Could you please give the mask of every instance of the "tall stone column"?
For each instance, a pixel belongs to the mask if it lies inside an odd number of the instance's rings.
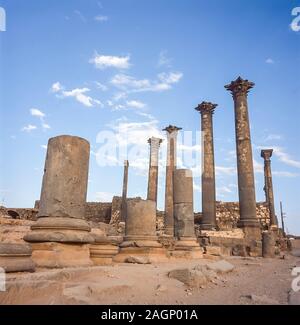
[[[175,126],[170,125],[163,130],[167,132],[167,153],[166,176],[165,199],[165,234],[174,237],[174,216],[173,195],[173,173],[176,168],[176,159],[177,137],[178,131],[183,129]]]
[[[88,243],[94,242],[94,238],[90,235],[90,227],[85,220],[85,210],[87,190],[90,147],[89,142],[82,138],[64,135],[49,139],[45,165],[38,216],[38,220],[31,228],[32,231],[23,238],[32,244],[33,252],[32,256],[34,261],[38,266],[47,267],[61,267],[90,265],[89,250]]]
[[[122,196],[121,209],[121,221],[125,222],[126,221],[127,209],[127,200],[128,182],[128,178],[129,162],[130,161],[126,160],[124,162],[124,167],[123,186]]]
[[[232,93],[234,101],[236,137],[237,162],[238,176],[239,201],[240,215],[238,226],[244,228],[256,228],[260,226],[256,214],[256,202],[255,189],[254,174],[251,141],[248,108],[247,97],[249,90],[254,87],[255,84],[239,77],[237,80],[231,82],[231,84],[225,86],[226,89]]]
[[[273,149],[266,149],[261,151],[261,156],[264,160],[264,169],[265,185],[264,189],[266,197],[266,201],[268,205],[270,216],[270,226],[274,226],[278,227],[278,221],[275,212],[274,196],[273,189],[272,175],[271,168],[271,160],[270,158],[272,157]]]
[[[213,135],[213,113],[218,104],[213,104],[209,102],[203,102],[195,109],[201,113],[201,120],[202,142],[202,214],[201,229],[206,230],[211,230],[216,228],[216,201],[215,178],[214,146]]]
[[[158,179],[158,175],[159,153],[159,149],[161,142],[162,144],[162,139],[152,137],[147,141],[150,145],[150,150],[149,171],[148,187],[147,196],[147,200],[155,201],[157,206],[157,197]]]

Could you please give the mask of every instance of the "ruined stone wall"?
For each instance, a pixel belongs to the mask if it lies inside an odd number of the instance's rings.
[[[37,209],[33,209],[27,208],[29,209],[21,208],[8,208],[0,206],[0,216],[9,216],[14,219],[27,220],[36,221],[37,219],[37,215],[38,211]]]
[[[111,218],[112,203],[106,202],[107,203],[101,202],[88,202],[87,204],[86,202],[85,213],[85,218],[87,221],[100,222],[105,223],[109,223]]]

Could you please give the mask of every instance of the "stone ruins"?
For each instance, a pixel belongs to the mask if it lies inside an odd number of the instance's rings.
[[[256,202],[253,162],[247,98],[250,90],[255,84],[240,77],[224,87],[233,95],[235,119],[237,165],[239,202],[216,202],[216,195],[213,126],[213,115],[217,105],[209,102],[203,102],[195,108],[201,115],[202,149],[202,213],[195,213],[194,208],[193,174],[191,170],[177,169],[176,156],[177,136],[181,128],[171,125],[165,128],[167,136],[167,151],[165,193],[165,211],[157,211],[157,197],[159,165],[158,161],[161,139],[153,137],[148,140],[150,151],[147,199],[127,197],[129,170],[130,161],[125,161],[122,197],[115,196],[110,203],[86,202],[89,166],[90,146],[87,140],[78,137],[65,135],[49,139],[40,199],[36,203],[34,209],[14,209],[0,208],[0,213],[9,216],[14,220],[23,219],[30,223],[30,231],[17,243],[0,243],[0,265],[8,272],[33,271],[37,268],[57,268],[126,263],[148,264],[154,262],[162,262],[174,259],[190,259],[213,258],[224,256],[274,257],[288,248],[289,244],[284,232],[279,227],[275,212],[271,165],[272,149],[261,150],[261,156],[264,161],[265,202]],[[99,224],[106,232],[99,230]]]

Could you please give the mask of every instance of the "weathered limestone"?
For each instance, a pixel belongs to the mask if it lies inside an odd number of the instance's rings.
[[[277,227],[278,227],[278,221],[275,212],[274,196],[273,189],[272,175],[271,168],[271,160],[270,158],[272,157],[273,149],[265,149],[261,151],[261,156],[264,160],[264,170],[265,184],[264,189],[266,197],[266,201],[268,205],[269,209],[270,217],[270,226]]]
[[[156,206],[157,204],[157,199],[158,177],[158,173],[159,153],[159,149],[161,142],[162,144],[162,139],[151,137],[148,141],[148,142],[150,146],[150,151],[149,170],[148,183],[147,200],[151,200],[156,202]]]
[[[160,261],[166,258],[166,252],[158,241],[158,238],[156,234],[156,205],[154,201],[137,199],[138,200],[132,200],[127,202],[127,216],[124,241],[120,246],[120,253],[113,260],[117,262],[125,262],[130,257],[138,257],[148,259],[152,262]]]
[[[175,251],[170,252],[171,256],[189,258],[202,258],[202,250],[196,239],[194,222],[193,193],[193,176],[191,170],[182,169],[178,169],[174,171],[173,187],[174,185],[174,206],[175,228],[175,236],[178,240],[175,245]]]
[[[90,147],[88,141],[78,137],[68,136],[59,136],[49,140],[44,172],[38,217],[38,221],[31,227],[31,232],[23,238],[32,244],[33,252],[32,256],[34,261],[38,266],[45,267],[58,267],[81,266],[90,265],[91,263],[88,244],[94,242],[94,238],[90,234],[90,228],[88,224],[84,219],[88,178],[89,156]]]
[[[256,215],[256,203],[255,190],[254,177],[253,162],[250,131],[247,97],[249,90],[254,87],[254,83],[250,82],[240,77],[226,86],[224,87],[231,92],[233,96],[235,109],[236,146],[237,152],[238,181],[239,195],[240,219],[238,226],[244,228],[248,235],[251,236],[259,233],[256,229],[260,227]],[[248,229],[250,228],[256,228],[254,229]]]
[[[31,247],[27,244],[22,244],[0,243],[0,267],[4,269],[6,273],[13,272],[35,272],[35,265],[31,258],[32,251]]]
[[[125,222],[126,220],[127,208],[127,196],[128,180],[128,176],[129,162],[130,161],[126,160],[124,162],[124,169],[123,188],[122,194],[121,213],[121,221]]]
[[[109,237],[101,236],[96,234],[92,234],[96,242],[90,245],[90,254],[91,258],[95,265],[99,266],[100,265],[110,265],[113,263],[113,259],[119,252],[119,245],[122,241],[122,237]]]
[[[272,231],[264,231],[262,235],[262,254],[264,258],[274,258],[275,256],[275,240],[274,235]]]
[[[162,131],[167,131],[167,153],[166,176],[165,199],[165,234],[169,236],[174,237],[174,216],[173,195],[173,173],[176,168],[176,159],[177,137],[178,132],[181,128],[174,126],[170,125]]]
[[[215,178],[214,146],[213,135],[213,113],[218,104],[214,104],[207,102],[203,102],[195,109],[201,113],[201,120],[202,142],[203,146],[202,151],[202,208],[203,216],[201,220],[201,229],[206,230],[212,230],[216,228],[216,201]]]

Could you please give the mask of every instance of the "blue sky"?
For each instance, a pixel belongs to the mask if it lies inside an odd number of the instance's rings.
[[[1,97],[0,198],[2,204],[11,207],[32,207],[40,192],[47,141],[51,137],[63,134],[77,135],[89,139],[91,150],[88,201],[109,201],[113,194],[121,195],[125,143],[128,143],[130,164],[129,195],[145,197],[147,185],[148,151],[147,139],[152,135],[165,136],[161,130],[170,123],[182,127],[185,132],[179,134],[178,166],[193,168],[195,179],[195,210],[201,210],[200,163],[200,116],[193,108],[204,99],[218,104],[214,117],[214,126],[217,184],[217,200],[238,201],[237,189],[233,103],[231,95],[224,89],[225,85],[240,75],[254,82],[257,86],[249,93],[249,102],[256,183],[257,201],[264,200],[262,162],[260,148],[275,148],[272,164],[277,215],[281,199],[288,216],[286,222],[289,231],[300,234],[299,192],[300,172],[299,128],[300,108],[300,33],[291,27],[293,9],[300,6],[300,0],[256,0],[250,1],[224,0],[68,0],[60,1],[10,0],[0,2],[0,6],[6,10],[7,20],[6,32],[0,32]],[[166,140],[161,149],[158,207],[163,208]],[[117,156],[112,149],[112,143],[118,143]]]

